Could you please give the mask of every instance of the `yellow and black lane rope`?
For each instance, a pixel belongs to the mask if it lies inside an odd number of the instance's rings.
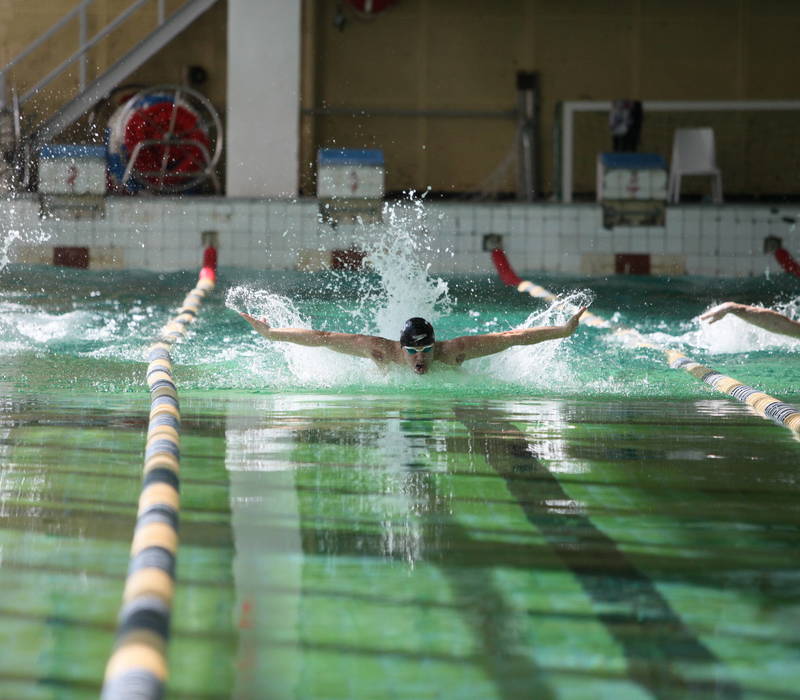
[[[180,449],[179,445],[180,411],[170,352],[172,346],[186,335],[190,323],[195,319],[204,298],[214,288],[216,279],[216,249],[206,248],[203,266],[196,286],[186,297],[177,315],[162,329],[160,338],[148,348],[146,380],[150,391],[151,401],[141,489],[128,569],[118,621],[115,645],[106,667],[102,696],[104,700],[147,700],[162,698],[168,673],[167,654],[178,542],[180,491],[179,477]]]
[[[605,328],[613,328],[616,334],[629,338],[634,346],[650,348],[664,353],[667,362],[671,368],[682,370],[720,392],[728,395],[749,406],[760,416],[785,426],[800,439],[800,411],[793,406],[706,366],[699,364],[679,351],[661,346],[648,341],[637,330],[614,325],[599,316],[585,312],[580,320],[587,325]],[[518,277],[511,266],[504,252],[496,248],[492,253],[492,259],[503,282],[508,285],[516,287],[518,291],[552,302],[558,300],[557,296],[540,286]]]
[[[697,379],[707,384],[718,391],[727,394],[751,407],[758,415],[782,424],[800,436],[800,411],[795,407],[728,376],[722,374],[711,368],[702,365],[689,358],[679,351],[673,350],[666,350],[667,358],[671,368],[684,370]]]

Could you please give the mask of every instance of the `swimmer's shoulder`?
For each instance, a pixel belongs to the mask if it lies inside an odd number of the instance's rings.
[[[459,366],[466,360],[466,351],[465,344],[462,337],[444,341],[437,341],[434,348],[435,352],[434,360],[449,365]]]
[[[392,362],[399,363],[402,361],[400,342],[377,336],[361,336],[370,358],[380,365],[384,365]]]

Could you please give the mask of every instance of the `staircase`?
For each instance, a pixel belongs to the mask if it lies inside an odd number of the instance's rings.
[[[89,110],[200,16],[215,4],[218,0],[186,0],[169,17],[165,16],[165,0],[136,0],[93,36],[86,37],[87,17],[94,0],[82,0],[79,4],[40,36],[4,67],[0,69],[0,150],[4,156],[6,172],[19,170],[21,160],[23,170],[27,170],[26,162],[38,147],[52,140]],[[79,36],[75,50],[58,66],[42,77],[34,85],[19,93],[14,88],[14,71],[27,57],[77,19],[79,29]],[[134,15],[146,6],[154,4],[157,11],[156,27],[124,55],[118,57],[90,83],[86,78],[90,50],[113,32],[133,31],[132,27],[142,21]],[[76,67],[79,83],[78,91],[52,113],[31,124],[18,116],[24,112],[26,102]],[[9,154],[13,154],[13,162],[9,163]],[[5,168],[0,164],[0,176]]]

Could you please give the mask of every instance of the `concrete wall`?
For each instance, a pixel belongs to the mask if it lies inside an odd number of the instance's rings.
[[[389,11],[369,20],[361,20],[342,2],[346,25],[341,32],[334,24],[336,1],[303,0],[302,106],[308,110],[347,108],[349,114],[304,115],[301,134],[302,193],[314,194],[314,155],[318,146],[381,147],[387,154],[389,190],[428,187],[445,192],[477,190],[494,174],[494,189],[513,190],[514,172],[497,170],[513,147],[515,126],[510,118],[407,116],[415,110],[504,111],[516,106],[515,75],[518,70],[538,71],[541,77],[542,190],[554,191],[553,126],[558,101],[626,97],[649,99],[800,99],[800,71],[796,57],[800,23],[800,4],[794,0],[468,0],[399,0]],[[710,125],[716,128],[726,192],[753,195],[800,194],[800,120],[796,113],[768,114],[646,114],[641,149],[669,155],[672,132],[678,126]],[[195,63],[207,67],[211,79],[203,89],[223,114],[227,111],[227,0],[223,0],[132,77],[132,83],[179,82],[183,66]],[[75,4],[73,0],[3,0],[0,4],[0,60],[7,60]],[[580,115],[577,120],[576,192],[594,191],[594,154],[609,147],[606,119],[601,115]],[[31,84],[34,70],[49,67],[64,54],[77,29],[73,25],[64,36],[55,38],[17,72],[18,85]],[[260,145],[272,127],[283,133],[290,117],[279,114],[279,125],[249,119],[231,135]],[[90,31],[117,14],[129,0],[95,0]],[[92,55],[91,66],[104,67],[120,44],[138,39],[131,33],[104,41]],[[249,71],[234,90],[261,90],[280,62],[269,62],[255,84]],[[280,3],[293,25],[298,1]],[[359,110],[396,110],[396,116],[365,116]],[[155,1],[142,15],[142,27],[152,26]],[[278,0],[256,3],[247,12],[264,12]],[[40,105],[53,100],[62,86],[41,95]],[[689,191],[702,192],[705,182],[689,183]],[[179,0],[167,0],[167,10],[176,8]]]
[[[483,251],[484,235],[500,234],[513,265],[520,271],[595,276],[614,275],[616,254],[649,254],[652,274],[673,276],[686,274],[713,277],[748,277],[781,272],[771,255],[763,254],[763,239],[770,234],[781,237],[786,248],[796,254],[800,247],[800,229],[789,226],[781,217],[798,213],[793,209],[781,210],[763,206],[674,206],[667,209],[665,227],[647,226],[604,228],[600,205],[431,203],[425,206],[421,224],[430,235],[430,271],[435,274],[494,274],[488,251]],[[21,233],[8,252],[12,263],[52,264],[56,246],[80,246],[89,248],[90,267],[163,271],[198,268],[201,257],[201,231],[212,229],[219,232],[219,258],[221,267],[277,270],[318,269],[332,264],[332,250],[358,246],[359,234],[354,225],[342,224],[335,229],[320,221],[317,200],[296,201],[217,198],[107,198],[103,218],[78,220],[41,218],[38,199],[31,197],[14,201],[0,200],[0,216],[9,228]]]
[[[648,100],[800,99],[795,37],[800,30],[800,3],[784,0],[509,0],[491,3],[474,0],[402,0],[390,10],[368,22],[345,12],[350,21],[341,32],[334,26],[335,2],[316,5],[316,106],[362,108],[366,109],[496,111],[515,107],[515,75],[518,70],[538,71],[541,78],[542,190],[555,191],[553,139],[554,118],[558,101],[627,98]],[[474,191],[495,171],[513,145],[515,125],[512,120],[472,118],[365,117],[356,112],[355,116],[317,116],[314,130],[318,144],[381,147],[387,152],[388,190],[430,186],[439,191]],[[800,179],[795,165],[800,157],[800,122],[797,113],[771,114],[646,114],[641,149],[670,156],[672,132],[678,126],[714,126],[727,192],[747,194],[800,193]],[[594,154],[610,147],[606,115],[581,115],[576,122],[576,192],[594,191]],[[514,189],[513,172],[499,181],[498,188]],[[688,183],[689,191],[702,192],[704,183]]]

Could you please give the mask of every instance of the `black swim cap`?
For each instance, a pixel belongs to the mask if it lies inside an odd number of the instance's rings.
[[[416,347],[434,344],[434,330],[431,324],[421,317],[415,317],[406,321],[400,337],[400,342],[402,346]]]

